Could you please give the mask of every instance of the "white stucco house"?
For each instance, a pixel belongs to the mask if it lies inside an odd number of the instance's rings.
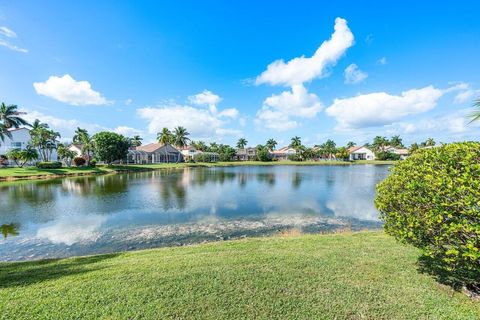
[[[4,155],[8,152],[13,149],[20,149],[22,150],[26,148],[30,140],[30,130],[26,128],[19,128],[17,129],[10,129],[9,131],[12,137],[5,136],[4,142],[0,140],[0,155]]]
[[[67,148],[71,151],[75,152],[77,157],[83,156],[82,155],[82,151],[83,145],[81,144],[72,144]]]
[[[404,148],[400,148],[389,146],[387,146],[385,151],[394,153],[399,155],[400,156],[400,160],[404,160],[410,155],[410,151],[408,149]]]
[[[182,153],[182,154],[185,161],[193,160],[196,155],[205,154],[211,155],[210,156],[210,158],[212,162],[218,161],[219,157],[219,153],[208,152],[204,152],[195,148],[196,147],[190,146],[185,146],[187,147],[177,149]]]
[[[375,160],[375,155],[373,151],[368,148],[364,146],[355,146],[357,147],[352,147],[348,149],[349,155],[349,159],[350,161],[361,160]]]

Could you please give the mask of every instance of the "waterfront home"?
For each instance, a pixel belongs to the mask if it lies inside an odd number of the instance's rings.
[[[281,160],[287,160],[290,158],[288,157],[296,154],[296,150],[288,146],[275,150],[270,152],[270,153],[272,156],[272,158],[280,161]]]
[[[72,144],[67,148],[71,151],[75,152],[77,157],[78,157],[82,156],[83,152],[82,153],[83,145],[81,144]]]
[[[17,129],[9,129],[10,135],[11,133],[11,138],[5,135],[4,141],[0,141],[0,155],[4,155],[13,149],[18,149],[22,150],[26,148],[30,141],[30,130],[26,128],[19,128]]]
[[[128,150],[127,161],[129,163],[142,164],[165,163],[175,163],[184,161],[184,157],[182,153],[171,145],[169,144],[151,143],[145,145],[139,146]]]
[[[237,149],[236,153],[234,157],[234,160],[241,161],[256,160],[257,158],[257,149],[255,148],[250,148],[252,147],[249,148]]]
[[[219,153],[209,152],[205,152],[201,150],[199,150],[192,146],[188,146],[184,147],[179,149],[179,150],[182,154],[184,158],[185,161],[188,161],[193,160],[196,155],[200,155],[201,154],[210,156],[210,162],[214,162],[218,161],[219,157]]]
[[[373,151],[368,148],[364,146],[356,146],[348,149],[349,155],[349,159],[350,161],[359,160],[375,160],[375,155]]]
[[[400,156],[400,160],[404,160],[410,155],[410,151],[408,149],[402,148],[398,148],[391,146],[387,146],[385,150],[387,152],[391,152]]]

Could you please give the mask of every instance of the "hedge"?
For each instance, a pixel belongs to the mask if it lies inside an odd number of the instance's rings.
[[[40,162],[36,164],[37,168],[42,169],[57,169],[62,167],[62,163],[57,161],[53,162]]]

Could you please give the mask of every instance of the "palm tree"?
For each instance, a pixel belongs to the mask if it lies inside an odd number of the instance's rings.
[[[88,166],[90,165],[90,161],[93,155],[94,143],[92,138],[86,129],[83,129],[79,127],[78,126],[73,137],[73,143],[77,143],[82,145],[81,151],[86,161],[86,165]]]
[[[74,135],[72,140],[73,140],[74,143],[82,144],[85,140],[89,140],[89,135],[87,130],[79,127],[77,127],[77,128]]]
[[[423,144],[428,147],[431,147],[436,145],[436,143],[433,138],[428,138]]]
[[[471,113],[470,117],[471,119],[470,123],[475,121],[479,121],[480,119],[480,99],[479,97],[476,101],[475,99],[473,106],[476,109]]]
[[[291,142],[289,146],[294,149],[298,151],[302,146],[301,139],[300,137],[296,136],[292,138],[291,137]]]
[[[347,142],[346,147],[348,149],[356,146],[356,143],[352,141],[348,141],[350,142]]]
[[[328,156],[329,160],[331,160],[333,155],[337,152],[336,144],[333,140],[329,139],[322,145],[322,148],[324,151]]]
[[[404,147],[402,139],[399,135],[395,135],[391,137],[390,141],[390,145],[394,147],[401,148],[403,148]]]
[[[176,147],[182,148],[187,146],[190,139],[187,137],[191,134],[187,131],[187,129],[181,126],[179,126],[174,129],[174,143]]]
[[[273,139],[269,139],[266,144],[267,149],[271,151],[274,150],[277,144],[277,142]]]
[[[19,116],[20,115],[24,113],[18,111],[18,106],[14,105],[7,105],[3,102],[0,106],[0,121],[6,129],[14,128],[18,128],[23,125],[26,126],[30,126],[28,122]]]
[[[134,135],[130,140],[132,146],[137,147],[142,145],[142,142],[143,138],[142,138],[138,135]]]
[[[373,141],[372,145],[371,145],[375,152],[384,152],[387,145],[388,145],[389,141],[384,137],[380,136],[376,136]]]
[[[236,145],[237,149],[244,149],[246,146],[248,142],[245,138],[240,138],[237,143]]]
[[[420,145],[419,147],[418,143],[412,143],[410,147],[409,148],[410,153],[412,153],[418,150],[419,148],[420,150]]]
[[[0,139],[3,143],[5,141],[5,137],[12,138],[12,136],[9,130],[2,124],[0,124]]]
[[[164,127],[161,132],[157,133],[157,139],[160,144],[168,144],[172,143],[173,139],[173,135],[172,134],[168,128]]]

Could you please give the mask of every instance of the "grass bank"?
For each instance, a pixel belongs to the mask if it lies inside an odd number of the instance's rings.
[[[239,161],[235,162],[199,163],[167,163],[157,164],[135,165],[118,165],[107,167],[108,166],[86,167],[68,167],[57,169],[39,169],[35,167],[13,168],[0,168],[0,181],[10,181],[24,179],[39,179],[54,178],[68,176],[103,174],[130,171],[141,171],[158,170],[168,168],[199,167],[205,167],[246,166],[253,166],[292,165],[302,165],[306,166],[311,165],[344,165],[367,164],[385,165],[395,163],[390,161],[358,161],[354,162],[338,161],[309,161],[303,162],[287,161],[271,162],[249,161]]]
[[[261,238],[222,242],[183,247],[168,248],[59,260],[0,264],[0,298],[1,316],[6,319],[99,319],[166,319],[170,318],[219,319],[478,319],[480,306],[463,295],[438,284],[430,276],[417,272],[418,250],[400,245],[381,232],[365,232],[327,235],[309,235]]]

